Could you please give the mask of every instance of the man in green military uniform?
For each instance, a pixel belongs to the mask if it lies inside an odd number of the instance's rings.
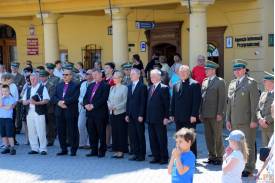
[[[48,90],[50,98],[50,100],[47,106],[46,123],[46,132],[47,142],[48,142],[47,146],[51,146],[53,145],[56,138],[56,128],[55,117],[54,113],[55,107],[53,103],[51,102],[53,97],[55,93],[55,89],[60,80],[59,79],[59,78],[53,75],[53,73],[55,65],[51,63],[46,63],[46,71],[41,70],[39,74],[40,75],[40,79],[44,85],[45,85]]]
[[[125,63],[120,67],[122,67],[124,75],[122,82],[122,84],[127,86],[131,84],[130,74],[132,66],[133,65],[129,63]]]
[[[256,163],[255,154],[255,147],[256,135],[257,119],[256,115],[257,107],[259,99],[259,93],[257,87],[257,83],[254,79],[249,77],[245,74],[246,70],[247,62],[241,59],[235,59],[233,62],[233,69],[236,79],[232,80],[228,88],[228,93],[227,116],[226,114],[227,119],[226,126],[229,131],[238,129],[244,132],[249,150],[249,155],[248,160],[246,164],[245,169],[242,174],[243,177],[251,176],[255,168],[255,161]]]
[[[223,141],[222,137],[223,125],[223,116],[224,116],[226,92],[225,91],[225,81],[221,78],[216,76],[216,69],[220,66],[213,61],[207,61],[205,66],[207,79],[206,77],[202,84],[202,100],[200,113],[200,117],[204,124],[206,142],[208,151],[209,153],[208,157],[208,161],[205,162],[209,164],[221,165],[224,151]]]
[[[274,75],[270,73],[266,72],[265,71],[265,75],[263,81],[265,89],[265,91],[261,94],[258,106],[257,116],[259,124],[261,128],[262,136],[262,146],[267,146],[270,139],[274,131],[274,121],[271,115],[271,104],[273,103],[274,97]]]

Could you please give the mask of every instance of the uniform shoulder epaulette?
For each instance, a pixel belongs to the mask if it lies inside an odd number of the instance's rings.
[[[256,81],[255,79],[251,77],[246,77],[249,79],[247,80]]]

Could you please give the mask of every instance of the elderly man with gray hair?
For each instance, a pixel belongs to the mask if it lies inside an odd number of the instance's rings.
[[[27,123],[29,139],[31,150],[28,154],[37,154],[40,152],[41,155],[46,155],[47,153],[46,125],[45,118],[45,117],[47,110],[47,103],[48,103],[50,99],[49,94],[47,89],[43,84],[39,84],[39,76],[35,73],[30,75],[31,87],[27,89],[23,97],[23,105],[27,106]]]
[[[201,55],[198,55],[197,60],[197,66],[195,66],[192,70],[192,78],[197,81],[201,86],[203,81],[206,77],[205,68],[205,60],[206,62],[205,56]]]
[[[149,89],[148,93],[149,93],[147,101],[147,117],[149,137],[151,150],[152,151],[153,159],[149,163],[154,163],[167,164],[168,162],[167,136],[167,130],[166,126],[169,121],[169,109],[170,99],[169,90],[168,86],[161,83],[161,72],[157,69],[153,69],[150,73],[150,77],[152,84]]]
[[[176,127],[177,131],[183,127],[195,129],[196,127],[196,122],[198,121],[199,111],[201,100],[201,91],[199,83],[191,78],[190,77],[190,70],[188,66],[186,65],[182,65],[179,69],[179,75],[181,80],[176,84],[173,87],[172,97],[171,104],[171,110],[170,119],[176,123]],[[195,140],[191,147],[192,152],[196,155],[197,155],[196,141]]]

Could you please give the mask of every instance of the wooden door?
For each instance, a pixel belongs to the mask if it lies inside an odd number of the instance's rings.
[[[4,65],[5,65],[6,68],[9,72],[10,68],[13,55],[14,56],[12,51],[13,47],[17,46],[16,45],[16,40],[14,39],[0,39],[0,63]]]

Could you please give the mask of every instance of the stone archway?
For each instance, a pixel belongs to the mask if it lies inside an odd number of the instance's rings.
[[[0,64],[6,65],[5,66],[8,71],[10,68],[11,62],[13,62],[17,61],[17,56],[16,37],[16,33],[14,29],[10,26],[5,24],[0,24]]]

